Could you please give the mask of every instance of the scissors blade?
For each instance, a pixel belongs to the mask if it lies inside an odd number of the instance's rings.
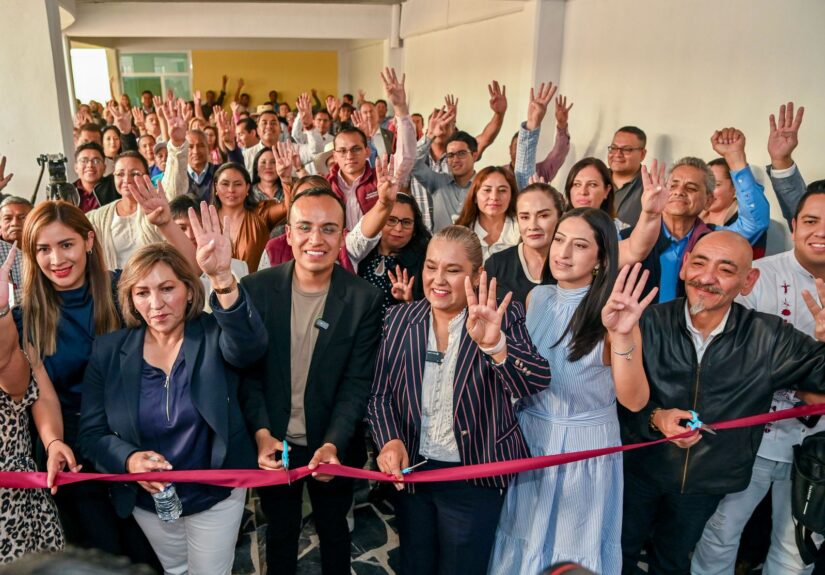
[[[717,433],[713,428],[708,425],[703,423],[697,428],[699,429],[710,433],[714,435],[717,435]]]

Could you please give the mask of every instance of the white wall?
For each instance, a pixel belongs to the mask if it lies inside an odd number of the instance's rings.
[[[6,170],[16,175],[4,192],[29,198],[33,192],[39,168],[34,158],[43,153],[72,153],[72,128],[68,86],[63,53],[63,42],[60,32],[60,6],[56,0],[3,0],[4,12],[15,16],[0,19],[0,38],[4,39],[0,53],[0,78],[4,79],[6,88],[0,114],[0,155],[8,156]]]
[[[648,158],[660,157],[669,162],[688,154],[711,160],[715,155],[708,141],[716,128],[735,125],[746,133],[749,163],[761,167],[770,161],[766,150],[769,113],[777,113],[780,104],[790,100],[809,106],[801,132],[801,144],[795,156],[808,181],[825,177],[825,164],[821,162],[821,147],[825,130],[825,108],[822,104],[825,82],[822,66],[825,47],[822,25],[825,20],[825,3],[818,0],[696,0],[682,1],[640,0],[618,2],[605,0],[570,0],[566,6],[561,87],[575,102],[570,121],[573,146],[570,162],[590,154],[603,158],[615,128],[625,124],[636,124],[648,133]]]
[[[482,159],[481,165],[509,163],[508,145],[525,113],[534,71],[534,23],[536,16],[536,4],[520,2],[498,2],[493,4],[506,4],[507,12],[477,21],[455,24],[448,28],[439,27],[438,20],[427,19],[426,26],[413,26],[410,22],[418,22],[418,17],[405,5],[402,14],[402,35],[404,39],[404,61],[412,112],[422,113],[426,118],[433,108],[442,106],[446,93],[454,93],[459,99],[458,126],[473,135],[479,134],[491,117],[487,87],[493,79],[507,86],[508,109],[500,136]],[[450,0],[448,7],[438,14],[446,22],[454,22],[461,16],[473,16],[469,9],[458,15],[455,0]],[[409,3],[413,9],[422,2]],[[466,7],[466,3],[458,3],[458,7]],[[418,32],[422,29],[430,29],[434,31]]]
[[[357,100],[357,92],[360,88],[365,91],[366,98],[373,101],[382,98],[386,99],[379,75],[385,65],[385,42],[381,41],[372,42],[364,42],[351,47],[342,49],[339,53],[339,85],[341,94],[350,92]]]

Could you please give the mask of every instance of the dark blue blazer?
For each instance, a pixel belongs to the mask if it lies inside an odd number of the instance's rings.
[[[504,363],[498,366],[482,352],[463,326],[453,386],[454,432],[463,465],[495,462],[528,457],[529,452],[517,421],[511,399],[532,395],[548,387],[550,383],[550,370],[547,360],[538,353],[528,334],[522,305],[515,302],[509,306],[502,325],[507,339],[508,355]],[[431,308],[427,300],[390,307],[385,318],[383,341],[378,355],[376,373],[368,406],[368,419],[373,437],[380,450],[391,439],[400,439],[406,447],[412,465],[424,459],[418,454],[421,429],[421,393],[430,324]],[[509,475],[473,480],[478,485],[505,488],[509,480]]]
[[[204,314],[186,323],[182,347],[194,405],[212,432],[211,469],[255,468],[257,459],[253,441],[246,429],[237,399],[238,370],[246,367],[263,356],[267,349],[268,339],[261,319],[241,288],[241,297],[230,310],[218,310],[213,303],[213,314]],[[132,453],[142,450],[138,416],[145,327],[116,331],[96,338],[84,378],[78,446],[82,455],[93,463],[97,471],[107,473],[126,473],[126,461]],[[112,497],[118,514],[127,517],[134,507],[137,490],[136,482],[111,485]]]

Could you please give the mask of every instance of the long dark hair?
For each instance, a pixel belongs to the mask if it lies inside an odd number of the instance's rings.
[[[431,238],[431,234],[425,225],[421,211],[413,197],[404,193],[398,193],[396,197],[396,203],[401,204],[409,205],[413,211],[414,219],[413,233],[410,240],[403,249],[423,253],[425,253],[428,245]],[[379,249],[377,245],[375,249]]]
[[[496,166],[488,166],[476,174],[470,192],[467,194],[463,209],[458,218],[455,225],[463,226],[472,228],[479,217],[480,213],[477,202],[477,193],[487,178],[493,174],[499,174],[503,176],[507,182],[510,189],[511,197],[504,217],[516,218],[516,201],[518,194],[518,189],[516,181],[512,173],[507,169]]]
[[[559,345],[568,333],[572,334],[568,349],[568,360],[572,362],[580,359],[590,353],[605,336],[606,331],[601,322],[601,312],[612,291],[618,271],[618,241],[615,224],[608,214],[602,210],[591,208],[576,208],[565,213],[559,220],[557,227],[567,219],[577,217],[585,220],[593,231],[598,248],[599,267],[594,276],[589,290],[578,306],[561,336],[554,346]]]
[[[234,170],[240,173],[248,187],[247,195],[244,201],[243,207],[248,210],[252,210],[258,203],[254,196],[250,176],[244,165],[236,162],[227,162],[220,166],[215,172],[213,178],[213,192],[212,201],[217,209],[221,209],[222,205],[218,195],[217,187],[219,178],[224,171]]]
[[[603,181],[604,186],[609,190],[599,209],[606,212],[611,218],[615,218],[616,214],[614,202],[615,190],[615,186],[612,180],[611,172],[602,160],[592,157],[587,157],[575,163],[570,170],[565,185],[565,195],[568,205],[571,206],[571,192],[574,181],[579,172],[586,167],[594,167],[599,173]]]

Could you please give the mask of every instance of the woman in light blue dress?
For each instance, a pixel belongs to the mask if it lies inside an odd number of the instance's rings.
[[[558,284],[534,287],[527,300],[527,328],[538,350],[551,363],[552,383],[546,391],[520,401],[517,407],[520,425],[533,457],[621,445],[615,401],[632,410],[640,410],[648,401],[649,389],[642,365],[638,319],[657,291],[639,301],[648,272],[639,275],[641,265],[626,266],[617,274],[618,250],[614,223],[605,212],[591,208],[579,208],[566,213],[559,222],[550,248],[549,263]],[[493,574],[537,573],[554,562],[573,561],[604,575],[621,573],[622,469],[621,453],[519,474],[508,492],[497,531],[495,547],[489,570]]]

